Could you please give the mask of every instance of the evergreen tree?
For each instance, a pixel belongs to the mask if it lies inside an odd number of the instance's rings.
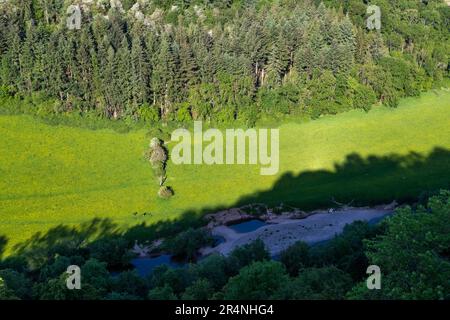
[[[268,85],[274,85],[281,84],[283,78],[287,71],[290,61],[290,57],[289,50],[285,41],[281,33],[278,37],[277,41],[273,43],[268,61],[267,69],[268,75]]]
[[[132,101],[133,91],[133,86],[132,61],[127,38],[124,36],[115,56],[116,63],[115,78],[114,85],[115,83],[115,91],[118,98],[118,108],[121,113],[128,111],[133,113],[133,110],[127,110],[128,103]]]
[[[89,104],[94,103],[93,94],[94,90],[92,58],[91,55],[94,49],[94,45],[92,40],[92,36],[88,28],[83,28],[79,42],[76,48],[77,52],[77,61],[78,69],[77,80],[80,84],[80,91],[79,96],[85,101]]]
[[[29,26],[26,31],[25,39],[22,44],[19,57],[20,71],[20,89],[26,93],[31,94],[33,90],[33,75],[34,57],[34,53],[33,51],[35,43],[33,38],[34,36],[34,26]]]
[[[149,63],[146,58],[144,54],[144,50],[141,39],[138,35],[135,35],[132,40],[131,53],[131,74],[132,100],[134,105],[136,106],[140,105],[149,101],[149,92],[150,90],[149,85],[149,81],[151,72]]]
[[[178,82],[176,68],[177,68],[175,55],[173,51],[171,40],[167,36],[163,36],[157,57],[154,63],[154,68],[152,76],[152,87],[154,91],[154,104],[157,104],[160,108],[160,112],[162,117],[167,115],[171,106],[174,101],[173,98],[178,86]]]

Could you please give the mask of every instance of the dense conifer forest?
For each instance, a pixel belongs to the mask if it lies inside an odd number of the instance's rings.
[[[221,123],[237,122],[252,125],[262,115],[300,115],[314,118],[354,108],[367,110],[376,102],[395,107],[400,97],[414,96],[440,82],[448,75],[449,29],[449,9],[445,2],[436,0],[370,1],[381,8],[381,30],[367,30],[367,1],[357,0],[297,1],[291,0],[269,1],[179,1],[115,1],[5,0],[0,5],[1,95],[46,102],[35,111],[41,114],[69,113],[118,119],[158,121],[178,121],[205,120]],[[80,29],[68,26],[68,20],[78,13],[69,5],[78,5],[80,16]]]

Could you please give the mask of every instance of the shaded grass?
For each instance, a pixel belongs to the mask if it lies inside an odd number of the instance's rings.
[[[450,150],[450,92],[442,90],[427,93],[418,98],[404,99],[398,109],[377,107],[368,113],[356,110],[335,116],[324,117],[319,120],[305,123],[285,123],[280,126],[280,173],[275,176],[259,176],[259,166],[238,165],[220,166],[193,165],[175,166],[169,160],[167,184],[173,187],[176,194],[171,200],[161,200],[156,195],[158,186],[149,166],[143,158],[143,153],[149,142],[145,129],[122,134],[109,130],[92,130],[61,126],[49,126],[28,116],[0,116],[0,235],[5,235],[8,241],[7,247],[28,238],[37,231],[44,231],[58,224],[78,225],[94,218],[108,218],[124,227],[176,218],[187,212],[200,213],[258,200],[273,204],[282,202],[307,208],[314,206],[331,206],[330,195],[341,201],[357,196],[360,201],[375,203],[415,196],[422,191],[448,186],[448,161],[445,152],[420,174],[414,174],[414,165],[407,170],[401,170],[411,162],[420,163],[437,147]],[[369,157],[378,157],[385,161],[371,162]]]

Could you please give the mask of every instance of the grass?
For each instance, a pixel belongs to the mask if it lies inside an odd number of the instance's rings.
[[[0,115],[0,236],[6,236],[8,243],[6,253],[10,252],[13,245],[26,239],[38,231],[43,232],[59,224],[78,225],[94,218],[109,218],[125,227],[144,222],[148,224],[165,219],[174,219],[188,211],[206,211],[252,201],[263,201],[273,204],[283,202],[307,208],[319,205],[331,205],[330,197],[335,196],[340,200],[356,198],[361,201],[380,202],[417,195],[420,190],[448,187],[450,161],[446,154],[422,167],[409,166],[408,161],[424,162],[436,147],[450,150],[450,91],[441,90],[427,93],[418,98],[405,98],[397,109],[377,107],[367,113],[357,110],[304,123],[285,123],[280,126],[280,173],[276,176],[260,176],[258,166],[239,165],[221,166],[192,165],[176,166],[168,162],[168,183],[176,192],[171,200],[160,200],[156,195],[158,187],[149,165],[143,158],[143,153],[149,142],[145,129],[122,134],[109,130],[94,130],[62,126],[50,126],[25,115]],[[355,153],[357,159],[347,157]]]

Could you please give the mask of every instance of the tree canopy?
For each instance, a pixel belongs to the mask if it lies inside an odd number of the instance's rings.
[[[44,98],[53,102],[41,108],[40,113],[48,114],[69,112],[130,121],[168,121],[211,120],[217,122],[239,121],[251,126],[262,113],[270,115],[300,114],[313,117],[335,113],[352,108],[368,110],[377,100],[394,107],[399,97],[415,95],[448,76],[448,8],[443,1],[420,1],[410,0],[394,1],[380,0],[370,2],[381,7],[381,32],[366,29],[367,6],[363,0],[344,1],[327,0],[322,3],[310,0],[254,1],[171,1],[116,1],[120,6],[111,6],[108,2],[74,3],[80,5],[81,29],[67,28],[67,9],[70,3],[57,0],[40,1],[22,0],[18,6],[13,0],[0,3],[0,86],[4,96]]]

